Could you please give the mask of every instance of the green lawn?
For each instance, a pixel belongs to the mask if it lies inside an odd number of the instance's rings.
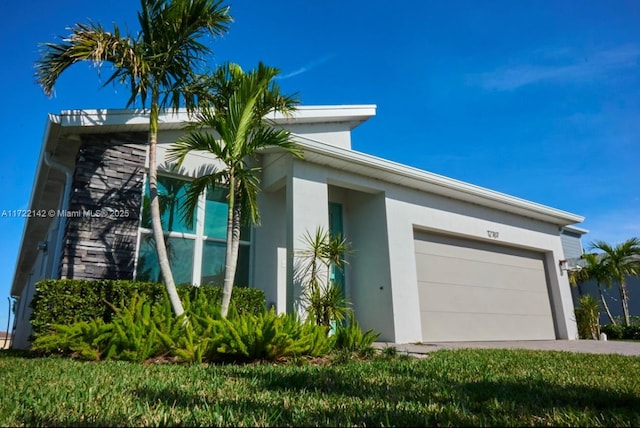
[[[426,425],[559,426],[640,426],[640,357],[503,350],[441,350],[429,355],[427,359],[400,358],[318,365],[309,363],[234,365],[145,365],[120,362],[89,363],[57,358],[23,358],[7,351],[0,352],[0,426],[319,426],[422,426]]]

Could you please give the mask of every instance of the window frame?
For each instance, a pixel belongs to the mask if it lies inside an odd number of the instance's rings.
[[[194,232],[163,231],[164,239],[171,238],[188,239],[194,241],[194,246],[192,272],[192,286],[200,286],[202,281],[202,259],[204,251],[204,243],[208,241],[226,245],[226,238],[221,238],[205,235],[206,197],[207,190],[199,195],[198,202],[195,215]],[[138,275],[138,265],[141,245],[144,235],[153,235],[153,230],[142,226],[144,206],[145,204],[141,204],[137,235],[137,241],[134,264],[134,280],[136,280]],[[240,247],[245,246],[249,248],[248,272],[247,274],[248,280],[247,287],[252,287],[253,275],[251,274],[253,265],[253,258],[252,245],[254,232],[252,227],[248,227],[248,240],[241,239],[239,243]],[[163,171],[157,175],[190,182],[192,177],[184,176]],[[148,171],[146,171],[144,177],[141,197],[143,201],[146,196],[146,192],[148,180]]]

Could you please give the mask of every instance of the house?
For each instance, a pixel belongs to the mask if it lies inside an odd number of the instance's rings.
[[[583,217],[352,150],[351,131],[375,115],[375,105],[303,106],[291,118],[275,114],[271,119],[290,130],[305,154],[301,160],[278,149],[266,149],[258,155],[262,169],[261,226],[242,232],[237,283],[264,289],[268,303],[281,312],[295,310],[301,289],[294,275],[304,235],[320,226],[342,233],[354,247],[342,283],[362,327],[380,332],[380,340],[402,343],[430,341],[576,339],[571,292],[561,261],[565,259],[561,233]],[[90,111],[64,111],[48,118],[29,207],[33,215],[26,221],[11,291],[19,299],[15,336],[16,346],[28,346],[29,306],[36,282],[44,278],[159,278],[145,206],[148,114],[138,110],[94,110]],[[163,215],[176,283],[214,284],[222,271],[225,243],[226,205],[222,191],[202,195],[193,228],[187,226],[176,212],[186,179],[215,160],[203,154],[192,153],[178,172],[163,161],[166,150],[181,134],[187,112],[165,113],[160,118],[158,156],[161,190],[170,202]]]

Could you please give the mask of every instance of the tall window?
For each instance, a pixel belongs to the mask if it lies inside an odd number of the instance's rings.
[[[170,265],[176,284],[219,285],[223,284],[226,243],[227,211],[227,191],[223,188],[208,189],[200,198],[192,227],[188,227],[183,217],[182,208],[185,200],[188,181],[174,177],[158,175],[158,188],[162,227],[165,232],[165,238]],[[149,195],[149,187],[147,182],[142,212],[136,278],[145,281],[162,281],[151,226]],[[235,284],[237,286],[249,286],[250,228],[242,228]]]

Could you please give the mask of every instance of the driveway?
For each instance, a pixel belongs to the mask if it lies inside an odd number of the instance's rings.
[[[442,349],[482,348],[487,349],[520,349],[539,350],[562,351],[601,354],[617,354],[635,356],[640,356],[640,342],[611,341],[577,340],[544,340],[540,341],[506,341],[484,342],[440,342],[399,344],[380,342],[375,343],[374,346],[378,348],[383,348],[387,346],[394,346],[400,352],[409,354],[418,357],[423,357],[430,352]]]

